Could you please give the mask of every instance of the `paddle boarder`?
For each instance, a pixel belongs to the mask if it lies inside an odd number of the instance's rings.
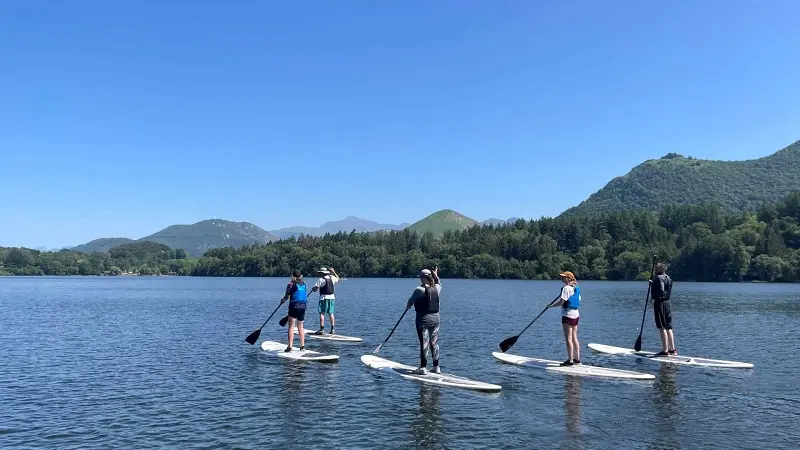
[[[562,326],[568,357],[566,361],[560,364],[562,366],[570,366],[581,363],[580,358],[580,345],[578,339],[578,323],[580,318],[579,307],[581,297],[580,292],[575,275],[570,270],[560,274],[563,285],[560,295],[555,302],[551,304],[551,307],[562,306]]]
[[[438,340],[440,321],[439,308],[441,284],[438,274],[438,265],[433,270],[423,269],[420,273],[420,284],[412,293],[407,303],[407,310],[414,306],[416,313],[416,318],[415,322],[420,351],[420,367],[414,372],[423,375],[427,373],[427,356],[429,349],[433,360],[433,373],[440,374]]]
[[[319,330],[313,334],[321,336],[324,332],[324,320],[326,313],[330,319],[330,334],[335,334],[334,301],[335,303],[335,284],[339,282],[339,278],[332,266],[330,269],[323,267],[316,272],[321,276],[312,288],[312,293],[319,291],[320,297],[318,307],[320,326]]]
[[[284,352],[291,352],[293,347],[294,331],[295,325],[297,326],[300,342],[300,351],[304,350],[304,344],[305,332],[303,326],[307,303],[307,288],[300,270],[294,270],[292,274],[291,282],[287,285],[285,294],[281,301],[281,305],[288,299],[290,299],[288,310],[288,345]]]
[[[671,291],[673,283],[671,279],[666,273],[666,265],[663,263],[658,263],[655,268],[655,272],[649,281],[651,288],[651,294],[653,302],[654,317],[657,329],[659,330],[662,343],[662,351],[653,356],[677,356],[677,352],[674,341],[674,336],[672,326],[671,305],[670,303]]]

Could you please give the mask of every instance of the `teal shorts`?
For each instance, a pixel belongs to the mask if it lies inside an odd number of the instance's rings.
[[[321,314],[334,314],[334,303],[335,299],[328,299],[324,300],[320,300],[318,304],[318,312]]]

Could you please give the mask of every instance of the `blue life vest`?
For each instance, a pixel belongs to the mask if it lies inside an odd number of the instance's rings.
[[[303,281],[303,283],[294,283],[294,289],[291,294],[291,298],[290,307],[295,308],[299,308],[301,309],[306,307],[307,299],[307,290],[306,285]]]
[[[563,304],[563,308],[568,309],[578,309],[580,304],[580,288],[577,286],[575,286],[573,295]]]

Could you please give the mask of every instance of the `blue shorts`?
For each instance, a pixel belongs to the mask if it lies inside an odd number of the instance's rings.
[[[320,300],[318,304],[318,312],[321,314],[327,314],[329,315],[334,314],[334,303],[335,299],[328,299],[324,300]]]

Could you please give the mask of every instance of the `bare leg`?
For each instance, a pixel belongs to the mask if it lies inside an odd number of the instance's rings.
[[[567,359],[568,361],[572,361],[573,357],[572,355],[573,353],[571,335],[571,330],[569,325],[564,323],[562,327],[565,339],[566,346],[568,358]]]
[[[324,317],[325,317],[324,313],[320,313],[320,317],[319,315],[320,321],[320,328],[321,330],[324,329]]]
[[[298,324],[297,324],[300,341],[300,348],[304,347],[304,340],[305,336],[304,323],[303,321],[298,321]]]
[[[334,329],[335,327],[335,321],[334,314],[330,314],[329,317],[330,317],[331,329]]]
[[[663,329],[659,329],[662,345],[662,350],[663,352],[667,352],[669,350],[668,346],[667,337],[667,330]]]
[[[572,344],[573,348],[574,360],[580,360],[580,345],[578,339],[578,325],[572,327],[571,336]]]
[[[666,335],[667,333],[667,338],[668,350],[674,350],[676,349],[674,339],[673,329],[668,329]]]
[[[290,349],[293,345],[294,331],[294,327],[295,319],[291,317],[289,317],[287,327],[288,325],[288,346]]]

